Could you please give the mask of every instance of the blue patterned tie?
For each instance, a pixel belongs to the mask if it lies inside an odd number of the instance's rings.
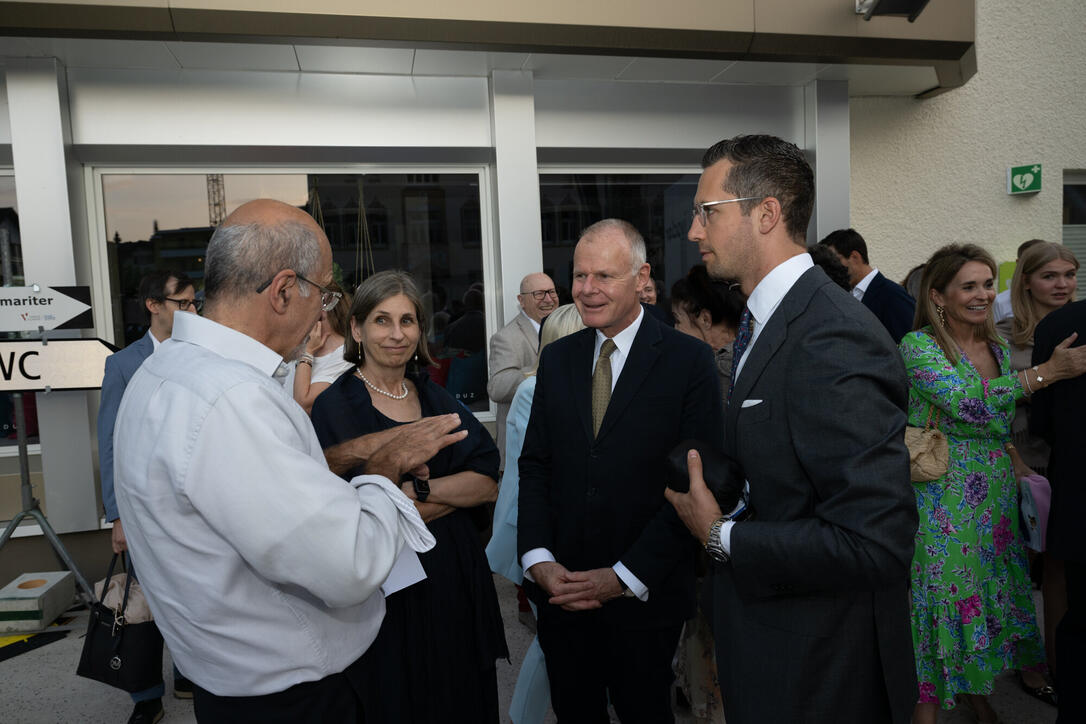
[[[733,347],[733,356],[728,399],[728,403],[730,404],[738,367],[743,354],[749,343],[752,335],[753,327],[753,319],[749,308],[744,308],[740,320],[736,338]]]

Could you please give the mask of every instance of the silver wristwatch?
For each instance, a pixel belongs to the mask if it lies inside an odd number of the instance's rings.
[[[726,564],[730,562],[730,556],[727,551],[723,548],[721,540],[721,529],[723,524],[730,519],[726,516],[722,516],[714,521],[710,528],[708,539],[705,545],[705,549],[709,556],[719,563]]]

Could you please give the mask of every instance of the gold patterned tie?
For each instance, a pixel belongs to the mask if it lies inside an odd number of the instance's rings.
[[[616,349],[616,345],[612,339],[605,339],[601,347],[600,352],[592,378],[592,404],[593,430],[594,436],[597,436],[610,399],[612,386],[612,372],[609,358]]]

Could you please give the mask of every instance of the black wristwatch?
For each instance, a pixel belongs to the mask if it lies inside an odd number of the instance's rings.
[[[426,502],[427,499],[430,493],[429,481],[412,475],[413,486],[416,498],[419,502]]]

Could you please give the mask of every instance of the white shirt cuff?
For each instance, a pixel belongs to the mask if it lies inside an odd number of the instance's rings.
[[[552,553],[548,549],[540,547],[529,551],[522,556],[521,562],[525,577],[535,583],[534,579],[529,572],[530,566],[543,562],[555,562],[556,560]]]
[[[642,581],[638,578],[621,562],[617,562],[612,568],[620,579],[624,582],[631,592],[640,600],[644,602],[648,600],[649,594],[649,590]]]
[[[421,518],[413,501],[404,494],[401,489],[383,476],[368,474],[353,477],[350,482],[355,488],[361,500],[371,486],[380,489],[396,507],[400,517],[400,532],[407,546],[416,552],[425,552],[431,550],[436,544],[436,540]]]
[[[720,532],[720,542],[723,549],[728,555],[730,558],[731,554],[730,538],[732,529],[736,523],[730,520],[725,522],[721,525]]]

